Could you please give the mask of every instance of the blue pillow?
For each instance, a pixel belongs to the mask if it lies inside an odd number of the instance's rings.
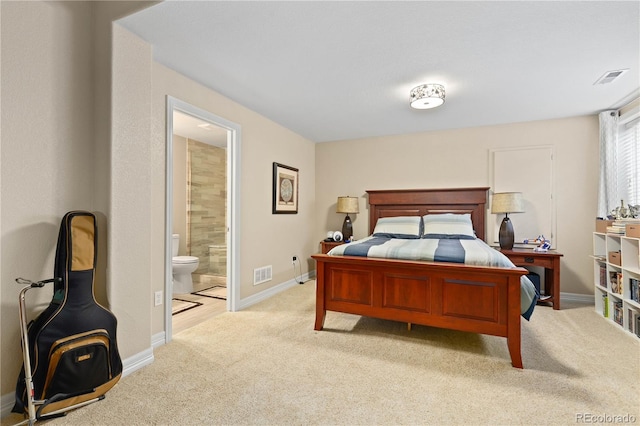
[[[418,239],[422,237],[423,225],[422,218],[419,216],[398,216],[394,217],[387,217],[379,218],[373,232],[373,236],[391,238],[414,239]]]

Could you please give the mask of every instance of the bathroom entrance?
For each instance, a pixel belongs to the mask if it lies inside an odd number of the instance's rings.
[[[219,117],[168,96],[167,108],[167,238],[170,242],[169,246],[166,290],[167,294],[166,328],[167,342],[171,340],[171,335],[222,312],[235,310],[235,297],[238,293],[234,288],[235,278],[234,237],[236,229],[235,188],[236,155],[239,142],[239,127]]]

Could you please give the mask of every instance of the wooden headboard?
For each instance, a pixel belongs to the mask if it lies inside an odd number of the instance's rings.
[[[422,216],[427,214],[450,213],[470,213],[474,229],[478,238],[486,241],[485,228],[485,217],[488,187],[473,188],[429,189],[389,190],[368,190],[369,207],[369,234],[372,234],[378,219],[382,217],[403,216]]]

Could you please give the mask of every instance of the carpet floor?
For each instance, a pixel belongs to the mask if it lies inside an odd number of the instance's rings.
[[[64,425],[506,425],[562,425],[586,423],[608,423],[622,415],[636,423],[640,421],[640,340],[604,321],[591,306],[564,304],[560,312],[544,306],[537,307],[530,322],[522,321],[524,370],[511,367],[505,338],[416,326],[407,331],[407,324],[328,312],[324,331],[314,331],[314,281],[309,281],[242,311],[224,313],[176,335],[171,343],[154,350],[154,363],[124,378],[108,393],[105,400],[80,409],[50,423]]]

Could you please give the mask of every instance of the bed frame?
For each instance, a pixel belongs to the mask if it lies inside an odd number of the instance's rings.
[[[446,263],[340,256],[312,255],[316,262],[316,309],[315,330],[322,330],[327,311],[333,311],[404,322],[436,327],[506,337],[512,365],[523,369],[521,356],[520,291],[520,277],[528,272],[523,268],[498,268]],[[415,190],[389,190],[367,191],[369,199],[369,233],[372,233],[378,218],[391,216],[422,215],[430,213],[470,213],[477,236],[485,240],[485,214],[488,188],[468,188]]]

